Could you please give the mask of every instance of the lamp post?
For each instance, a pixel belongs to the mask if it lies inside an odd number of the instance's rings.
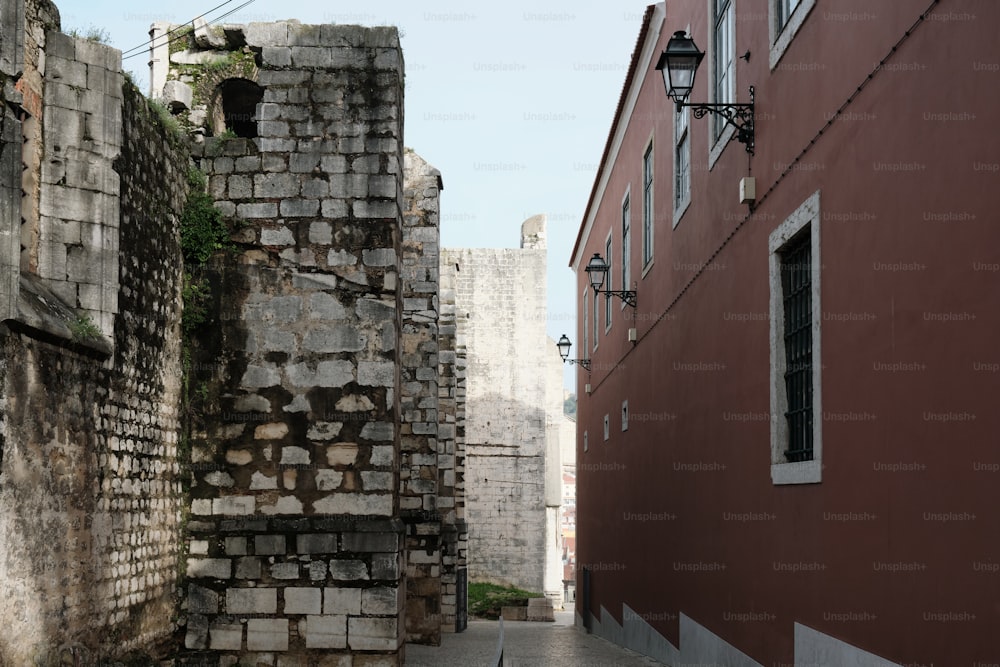
[[[684,31],[676,31],[668,42],[655,67],[662,73],[667,96],[675,101],[678,113],[683,107],[691,107],[694,118],[699,119],[710,113],[721,116],[729,126],[736,128],[737,140],[746,145],[746,150],[750,155],[754,155],[755,139],[754,117],[755,99],[755,90],[753,86],[749,87],[750,103],[692,103],[686,102],[693,88],[695,76],[704,54]]]
[[[560,355],[564,363],[577,364],[584,368],[589,372],[590,370],[590,360],[586,359],[568,359],[570,349],[572,344],[566,335],[564,333],[556,344]]]
[[[595,253],[584,270],[588,273],[590,284],[596,294],[602,294],[620,297],[627,305],[637,308],[637,292],[634,290],[602,290],[609,268],[607,264],[599,253]]]

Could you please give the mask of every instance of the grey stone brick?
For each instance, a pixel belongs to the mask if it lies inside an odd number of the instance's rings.
[[[234,537],[226,537],[224,542],[225,548],[226,555],[244,555],[248,553],[247,548],[247,538],[242,536],[236,536]]]
[[[353,617],[348,620],[349,648],[353,650],[362,651],[368,650],[387,651],[397,650],[400,644],[396,619]]]
[[[213,590],[192,584],[188,584],[188,612],[194,614],[217,614],[219,610],[219,595]]]
[[[323,199],[329,196],[330,191],[328,182],[321,178],[310,178],[302,181],[301,190],[302,197],[313,199]]]
[[[226,592],[226,614],[273,614],[277,612],[277,588],[228,588]]]
[[[271,576],[276,579],[298,579],[300,575],[299,563],[293,562],[275,563],[271,568]]]
[[[185,648],[190,649],[204,649],[208,647],[209,622],[207,617],[199,615],[193,615],[188,617],[187,624],[187,631],[185,635]]]
[[[310,588],[290,587],[284,589],[284,614],[320,614],[322,603],[322,592],[320,588]]]
[[[356,615],[361,613],[361,588],[335,588],[329,587],[324,589],[324,614],[349,615]]]
[[[332,616],[328,615],[316,615],[307,617],[305,629],[306,648],[316,649],[347,648],[347,617],[343,615]]]
[[[300,554],[337,553],[337,534],[301,534],[296,536],[296,553]]]
[[[395,553],[399,546],[399,537],[394,533],[381,533],[375,532],[369,533],[346,533],[344,536],[344,550],[357,553],[363,553],[382,552]]]
[[[381,267],[395,266],[397,262],[395,250],[391,248],[377,248],[373,249],[367,249],[363,250],[363,261],[366,266]]]
[[[217,558],[211,558],[201,559],[189,558],[187,561],[187,577],[198,577],[224,579],[229,579],[231,576],[231,562],[229,559]]]
[[[367,362],[363,361],[358,363],[358,383],[365,386],[393,387],[395,385],[396,367],[394,362]]]
[[[285,198],[298,196],[300,191],[300,184],[298,175],[287,173],[268,173],[254,175],[254,195],[259,198]]]
[[[394,553],[376,553],[372,555],[372,579],[396,580],[400,577],[399,558],[398,554]]]
[[[247,649],[251,651],[287,651],[289,643],[289,621],[285,619],[250,619],[247,624]]]
[[[360,560],[332,560],[329,565],[330,577],[336,580],[366,580],[369,578],[366,564]]]
[[[238,579],[260,579],[262,572],[261,558],[251,557],[239,557],[236,562],[236,572],[235,577]]]
[[[355,217],[361,219],[384,218],[396,218],[398,212],[398,208],[395,201],[376,201],[358,200],[353,203],[353,213]]]
[[[318,200],[304,199],[286,199],[281,201],[280,206],[280,215],[288,217],[312,217],[318,215],[320,208],[320,203]]]
[[[364,350],[367,343],[367,336],[359,332],[356,328],[345,325],[327,329],[318,329],[309,331],[303,339],[302,346],[304,350],[319,353],[332,353]],[[359,383],[361,380],[361,368],[359,364]]]
[[[400,611],[401,601],[398,588],[394,587],[377,587],[362,590],[362,613],[376,615],[396,615]]]
[[[274,23],[250,23],[244,29],[244,33],[246,41],[249,46],[282,46],[288,44],[288,23],[282,22]]]
[[[210,637],[209,648],[216,650],[241,650],[243,639],[243,625],[231,623],[215,622],[210,627],[209,631]]]
[[[348,214],[348,203],[342,199],[323,199],[321,207],[323,218],[333,219],[346,218]]]
[[[279,47],[270,46],[262,48],[262,59],[265,65],[276,67],[286,67],[292,65],[291,53],[291,49],[287,47]]]
[[[291,49],[291,57],[293,65],[297,67],[332,67],[331,56],[330,49],[325,47],[299,46],[293,46]]]
[[[276,203],[270,202],[258,202],[256,203],[241,203],[237,205],[237,215],[242,218],[248,219],[269,218],[276,218],[278,210]]]
[[[254,537],[254,552],[258,555],[282,555],[286,553],[286,544],[284,535],[258,535]]]

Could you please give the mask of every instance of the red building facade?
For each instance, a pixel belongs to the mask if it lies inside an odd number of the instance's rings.
[[[578,375],[578,622],[597,633],[670,664],[775,665],[986,665],[1000,661],[1000,456],[997,400],[1000,390],[1000,231],[993,211],[1000,198],[1000,54],[995,47],[1000,6],[993,2],[909,0],[873,4],[864,0],[678,0],[648,7],[573,254],[579,318],[572,356],[591,361]],[[751,84],[756,92],[754,155],[713,118],[677,112],[654,65],[676,30],[687,31],[706,54],[695,79],[693,102],[748,102]],[[635,289],[638,307],[593,292],[584,268],[596,252],[609,263],[610,289]],[[740,182],[754,178],[754,201],[741,204]]]

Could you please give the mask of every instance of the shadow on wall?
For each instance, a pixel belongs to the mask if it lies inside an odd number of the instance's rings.
[[[468,423],[477,422],[476,433],[471,436],[467,425],[466,446],[466,508],[469,526],[468,564],[470,581],[486,581],[541,592],[544,586],[546,512],[545,507],[545,410],[501,394],[488,394],[468,401],[466,411]]]

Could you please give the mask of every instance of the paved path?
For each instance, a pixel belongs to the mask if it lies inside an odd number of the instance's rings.
[[[505,622],[504,666],[509,667],[650,667],[662,664],[572,627],[573,611],[556,612],[556,622]],[[436,647],[407,644],[405,665],[411,667],[486,667],[496,652],[499,625],[497,621],[475,621],[470,621],[466,632],[455,634],[443,634],[441,647]]]

